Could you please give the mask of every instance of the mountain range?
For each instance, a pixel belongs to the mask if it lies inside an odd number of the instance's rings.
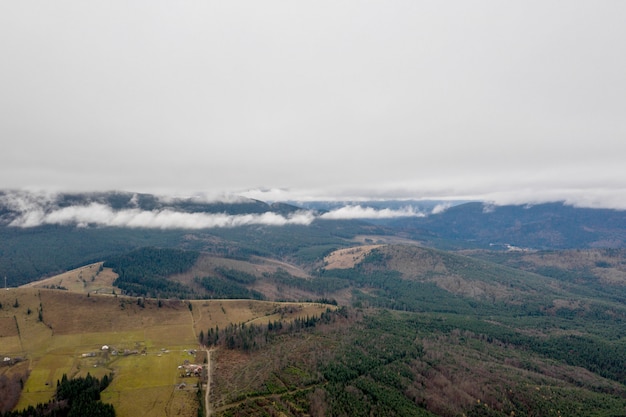
[[[131,193],[37,194],[7,191],[0,194],[0,276],[6,276],[8,290],[0,292],[0,355],[9,359],[0,370],[0,413],[48,399],[61,372],[84,377],[88,369],[100,378],[110,374],[113,382],[101,394],[123,416],[210,415],[361,416],[606,416],[621,415],[626,406],[626,211],[579,208],[560,203],[499,207],[481,202],[414,201],[269,203],[235,196],[212,202],[204,198],[169,198]],[[186,366],[188,345],[200,346],[194,360],[210,364],[193,389],[175,369]],[[132,355],[120,358],[97,352],[104,343],[115,345]]]
[[[432,210],[444,202],[405,201],[344,203],[333,202],[297,203],[270,203],[239,197],[231,197],[222,201],[209,201],[199,198],[164,198],[152,195],[120,192],[43,195],[6,191],[0,194],[0,275],[5,276],[15,285],[102,258],[105,254],[116,254],[146,246],[182,248],[232,255],[254,253],[281,258],[291,257],[300,262],[307,262],[329,250],[351,245],[357,238],[368,242],[406,239],[426,246],[443,249],[542,250],[584,248],[620,248],[626,246],[626,212],[606,209],[577,208],[560,203],[551,203],[521,206],[495,206],[480,202],[468,202],[452,205],[444,210]],[[359,216],[330,217],[326,214],[343,207],[360,208]]]

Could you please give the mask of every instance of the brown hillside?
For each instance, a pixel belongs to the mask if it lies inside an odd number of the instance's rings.
[[[293,265],[273,259],[258,257],[252,257],[250,261],[239,260],[224,258],[203,254],[198,259],[196,263],[190,270],[183,273],[170,276],[169,279],[190,286],[200,293],[204,290],[194,282],[195,278],[220,275],[216,271],[219,269],[232,269],[262,278],[264,274],[273,274],[280,270],[287,271],[290,275],[301,278],[307,278],[310,276],[303,270]],[[272,288],[267,288],[260,286],[254,289],[261,292],[269,299],[282,298],[271,296]]]
[[[412,245],[387,245],[379,249],[387,260],[388,267],[401,273],[406,278],[425,275],[426,273],[445,274],[448,272],[442,260],[436,253],[429,249],[422,248]]]
[[[382,247],[384,245],[366,245],[362,246],[359,246],[341,249],[332,252],[324,258],[325,269],[347,269],[352,268],[359,263],[374,249]]]
[[[65,289],[72,292],[76,292],[85,294],[90,293],[111,294],[115,291],[119,293],[119,289],[113,286],[113,283],[118,276],[109,268],[102,268],[103,262],[100,262],[88,265],[48,278],[23,285],[24,288],[36,288]]]

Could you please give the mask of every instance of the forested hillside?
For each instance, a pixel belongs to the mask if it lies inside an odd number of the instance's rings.
[[[113,193],[58,194],[53,197],[0,191],[0,276],[7,276],[10,285],[15,286],[111,256],[147,246],[201,251],[227,257],[245,259],[255,255],[305,263],[316,263],[332,250],[353,245],[354,241],[385,242],[406,239],[429,246],[450,249],[483,248],[500,251],[515,247],[527,249],[617,248],[626,246],[626,216],[624,211],[576,208],[558,203],[529,206],[491,206],[480,203],[459,204],[424,216],[393,217],[386,220],[361,218],[357,220],[320,217],[323,210],[336,209],[340,203],[310,203],[302,207],[292,204],[271,204],[243,198],[209,202],[199,199],[164,199],[149,194]],[[126,227],[112,220],[128,217],[147,218],[161,216],[169,219],[189,215],[214,215],[222,221],[237,218],[241,223],[216,223],[219,227],[195,228],[190,220],[188,226],[164,227],[156,221],[143,226]],[[436,202],[410,202],[370,202],[371,210],[398,209],[416,206],[408,213],[434,209]],[[286,219],[303,210],[309,210],[313,220],[304,224],[291,224]],[[252,225],[243,220],[265,215],[288,222],[277,226],[263,221]],[[99,219],[110,219],[99,224]]]
[[[560,249],[606,247],[616,248],[626,246],[626,212],[621,210],[578,208],[559,203],[511,206],[497,206],[476,202],[454,206],[436,215],[413,218],[404,218],[392,221],[387,225],[392,229],[403,232],[415,239],[422,240],[443,248],[469,248],[506,249],[510,246],[535,249]]]
[[[327,322],[318,322],[316,326],[284,332],[267,339],[260,349],[251,351],[244,346],[226,343],[217,353],[217,369],[212,392],[215,416],[248,416],[277,413],[288,416],[483,416],[622,416],[626,401],[626,390],[620,369],[624,366],[623,341],[611,341],[596,345],[601,338],[566,336],[573,329],[563,322],[543,333],[532,334],[536,324],[519,327],[498,323],[494,317],[476,317],[452,314],[395,312],[372,309],[347,309]],[[558,328],[564,336],[545,338]]]

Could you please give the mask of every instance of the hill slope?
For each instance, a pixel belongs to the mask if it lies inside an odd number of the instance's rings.
[[[607,247],[626,247],[626,211],[603,209],[577,208],[560,203],[540,204],[528,206],[494,206],[481,203],[466,203],[448,209],[439,214],[435,214],[425,217],[393,220],[388,226],[399,232],[408,233],[412,238],[425,240],[443,247],[461,247],[506,248],[510,246],[539,249],[553,249]]]

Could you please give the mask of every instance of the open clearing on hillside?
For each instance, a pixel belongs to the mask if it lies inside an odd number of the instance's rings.
[[[117,279],[118,275],[112,271],[112,268],[103,268],[103,262],[99,262],[68,271],[64,273],[45,279],[29,283],[22,286],[22,288],[37,288],[64,289],[72,292],[110,294],[111,295],[115,289],[119,294],[120,290],[113,286],[113,282]]]
[[[384,245],[366,245],[364,246],[360,246],[335,250],[324,258],[325,269],[347,269],[352,268],[359,263],[373,250]]]
[[[309,275],[302,269],[288,263],[272,259],[255,256],[253,256],[248,260],[241,260],[217,257],[206,254],[201,254],[193,267],[187,271],[178,274],[170,275],[170,280],[192,286],[197,285],[193,282],[197,277],[216,276],[220,276],[219,270],[236,270],[259,278],[267,274],[274,274],[280,271],[284,271],[295,277],[302,278],[309,278]]]
[[[186,360],[192,363],[196,361],[195,351],[198,347],[198,334],[216,326],[225,327],[232,323],[252,323],[265,324],[274,320],[290,321],[296,318],[321,314],[328,306],[317,303],[285,303],[244,300],[195,300],[191,301],[139,299],[119,296],[71,293],[67,291],[32,288],[19,288],[0,292],[0,357],[24,358],[20,366],[28,366],[30,377],[26,380],[17,409],[48,401],[53,395],[57,382],[65,373],[69,377],[84,376],[88,373],[100,377],[113,372],[113,381],[102,394],[103,401],[113,404],[119,417],[153,416],[162,417],[174,415],[188,417],[197,415],[198,401],[196,394],[198,378],[184,378],[178,368]],[[2,370],[9,374],[15,365]]]

